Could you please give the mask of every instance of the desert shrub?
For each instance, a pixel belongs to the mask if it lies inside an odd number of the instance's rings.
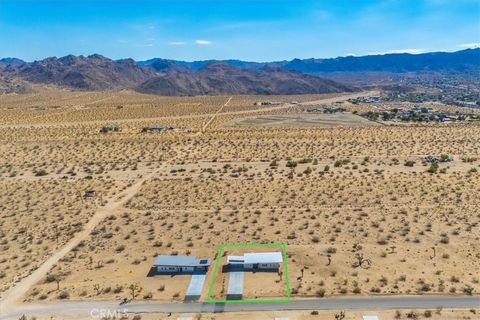
[[[381,238],[377,240],[377,244],[381,245],[385,245],[389,243],[388,242],[385,238]]]
[[[48,175],[47,171],[43,169],[39,169],[41,170],[36,170],[34,173],[35,176],[44,176]]]
[[[467,285],[467,286],[463,288],[463,292],[468,295],[473,295],[474,290],[475,289],[471,287]]]
[[[325,295],[325,291],[323,288],[316,291],[317,298],[318,297],[324,297]]]
[[[152,299],[153,295],[151,292],[146,293],[143,297],[143,299],[147,300]]]
[[[449,237],[446,235],[442,235],[441,239],[440,240],[441,243],[444,244],[448,244],[449,242]]]
[[[293,168],[297,166],[297,162],[295,161],[289,160],[288,162],[287,160],[286,167],[291,168]]]
[[[432,173],[433,174],[437,173],[439,167],[437,163],[432,163],[427,171],[428,173]]]
[[[305,158],[300,160],[297,162],[301,164],[311,163],[312,161],[312,159]]]
[[[329,254],[335,254],[337,251],[335,247],[330,247],[326,249],[326,252]]]

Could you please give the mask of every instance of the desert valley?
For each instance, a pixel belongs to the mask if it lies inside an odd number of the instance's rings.
[[[156,254],[205,256],[214,260],[219,245],[223,243],[286,243],[291,299],[349,295],[474,294],[480,290],[478,273],[479,248],[480,134],[479,121],[458,121],[451,123],[413,123],[372,120],[358,114],[379,108],[371,103],[357,103],[358,99],[386,95],[378,91],[289,96],[226,96],[162,97],[128,91],[80,92],[43,87],[34,93],[0,96],[2,213],[0,279],[2,296],[30,303],[70,300],[115,300],[184,301],[189,276],[148,276]],[[284,288],[265,287],[255,280],[249,287],[250,298],[269,298],[281,295]],[[33,282],[27,277],[51,257],[57,257],[50,267]],[[455,108],[460,114],[479,115],[478,109]],[[401,101],[397,106],[411,110],[415,104]],[[211,267],[206,276],[207,284],[213,275]],[[331,114],[328,110],[339,107],[343,110]],[[454,107],[437,104],[437,110]],[[276,101],[263,106],[259,101]]]

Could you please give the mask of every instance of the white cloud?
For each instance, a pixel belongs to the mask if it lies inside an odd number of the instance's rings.
[[[420,49],[417,48],[413,49],[406,49],[390,50],[386,52],[387,54],[392,53],[401,53],[418,54],[424,53],[426,52],[425,49]]]
[[[168,45],[178,46],[181,45],[185,45],[186,43],[182,41],[171,41],[173,42],[169,42]]]
[[[463,48],[480,48],[480,43],[466,43],[462,44],[459,44],[458,47]]]
[[[203,40],[196,40],[195,43],[199,45],[209,45],[213,43],[211,41]]]
[[[393,54],[405,53],[412,54],[419,54],[424,53],[427,51],[424,49],[420,49],[416,48],[418,49],[396,49],[378,52],[369,52],[365,55],[374,55]]]

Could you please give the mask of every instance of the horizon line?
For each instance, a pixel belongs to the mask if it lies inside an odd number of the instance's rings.
[[[7,59],[19,59],[26,63],[32,63],[37,61],[41,61],[52,58],[58,59],[70,56],[79,57],[85,57],[100,56],[114,61],[125,60],[132,60],[136,62],[145,62],[151,60],[158,59],[189,63],[211,61],[240,61],[250,63],[271,63],[298,60],[324,60],[353,57],[356,58],[372,56],[402,55],[410,55],[414,56],[418,55],[440,53],[453,53],[471,50],[480,50],[480,46],[474,46],[472,47],[450,51],[446,50],[440,51],[407,52],[402,50],[393,50],[385,52],[374,52],[363,54],[357,54],[351,53],[334,57],[318,58],[314,57],[306,58],[296,58],[279,60],[263,61],[244,60],[237,58],[211,59],[197,60],[179,60],[172,58],[153,57],[139,60],[129,57],[114,59],[99,53],[93,53],[85,55],[83,54],[69,54],[61,56],[49,56],[39,59],[31,61],[24,60],[24,59],[12,56],[0,57],[0,60]]]

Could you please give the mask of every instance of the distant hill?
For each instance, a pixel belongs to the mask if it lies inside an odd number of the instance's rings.
[[[238,60],[231,59],[229,60],[212,60],[194,61],[190,62],[177,60],[168,60],[160,58],[154,58],[149,60],[143,61],[139,61],[138,63],[143,66],[151,67],[157,70],[156,65],[164,63],[168,63],[171,67],[173,65],[183,67],[192,70],[198,70],[210,63],[217,62],[222,62],[227,64],[233,66],[244,69],[254,69],[258,70],[267,66],[272,66],[278,63],[264,62],[254,62]]]
[[[188,62],[157,58],[138,62],[131,59],[113,60],[97,54],[86,56],[78,56],[70,55],[59,58],[53,57],[38,61],[27,62],[14,58],[5,58],[0,60],[0,80],[9,91],[15,91],[19,82],[25,89],[29,83],[53,85],[81,90],[130,89],[148,93],[167,95],[261,94],[300,94],[337,92],[354,90],[352,86],[359,85],[363,88],[374,87],[397,86],[395,74],[434,74],[441,77],[449,75],[480,74],[480,49],[468,49],[452,53],[440,52],[420,54],[391,54],[356,57],[351,56],[331,59],[296,59],[289,61],[265,62],[253,62],[237,60],[216,61],[212,60]]]
[[[476,72],[480,71],[480,48],[475,49],[470,49],[454,52],[438,52],[419,54],[392,54],[357,56],[352,56],[323,59],[294,59],[290,61],[264,62],[252,62],[237,60],[219,60],[230,65],[246,69],[260,69],[266,67],[274,67],[297,71],[309,74],[343,72],[389,72],[393,73],[416,72]],[[169,60],[179,66],[187,67],[193,70],[199,69],[208,63],[215,62],[214,60],[198,61],[190,62]],[[148,66],[155,62],[158,58],[140,62],[141,65]]]
[[[329,80],[288,70],[269,68],[258,70],[250,70],[238,68],[222,62],[210,62],[203,65],[200,69],[196,70],[180,65],[173,61],[164,59],[154,59],[146,66],[129,59],[119,60],[112,60],[100,55],[82,56],[69,55],[61,58],[53,57],[16,66],[10,65],[0,70],[0,77],[7,77],[11,79],[19,79],[33,83],[55,85],[80,90],[130,89],[148,93],[166,95],[206,95],[229,94],[288,94],[321,93],[352,91],[351,87]]]
[[[352,88],[333,81],[307,75],[297,72],[274,68],[266,68],[259,70],[250,70],[238,68],[223,62],[209,62],[198,70],[184,73],[168,72],[157,76],[148,80],[139,86],[138,90],[142,92],[166,95],[207,95],[230,94],[296,94],[319,93],[344,92],[352,91]]]
[[[9,66],[18,67],[26,63],[26,62],[20,59],[14,58],[4,58],[0,59],[0,65],[5,66]]]
[[[140,67],[134,60],[129,59],[113,61],[100,55],[92,55],[87,57],[70,55],[60,58],[53,57],[42,60],[24,64],[13,70],[10,70],[10,74],[14,74],[22,79],[35,83],[46,84],[50,84],[77,89],[86,90],[97,90],[123,88],[131,88],[155,75],[152,70]]]
[[[303,60],[297,59],[284,63],[281,66],[286,69],[309,73],[344,72],[390,72],[394,73],[413,72],[471,72],[480,71],[480,49],[469,49],[450,53],[443,52],[439,52],[420,54],[395,54],[373,55],[357,57],[351,56],[332,59],[307,59]]]

